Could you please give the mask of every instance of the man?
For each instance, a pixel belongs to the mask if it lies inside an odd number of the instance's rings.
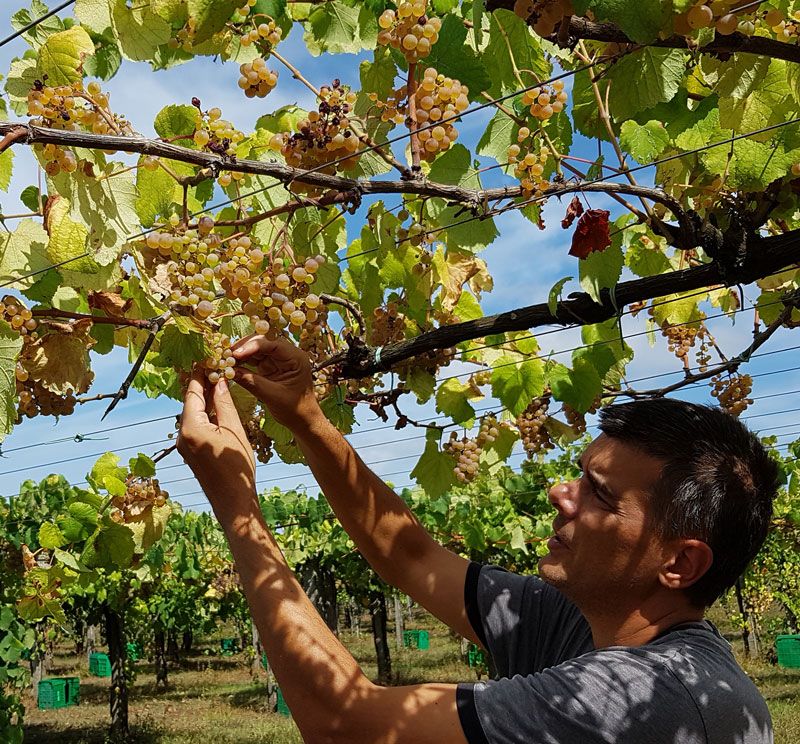
[[[457,685],[437,683],[385,688],[373,685],[316,612],[287,565],[259,512],[252,454],[224,380],[212,389],[198,371],[188,386],[178,446],[205,491],[228,538],[256,625],[294,719],[307,742],[380,742],[426,744],[503,744],[510,742],[748,743],[772,742],[770,715],[761,696],[733,659],[729,646],[703,618],[704,609],[735,581],[766,537],[778,470],[756,438],[735,419],[718,410],[669,400],[640,402],[610,407],[601,414],[601,435],[581,454],[582,477],[553,487],[548,494],[557,514],[538,579],[471,563],[438,545],[424,530],[402,500],[371,472],[323,415],[314,396],[310,366],[305,354],[287,342],[252,336],[235,346],[236,381],[264,402],[278,421],[291,429],[328,501],[364,556],[383,579],[402,590],[461,635],[481,644],[493,655],[501,677],[498,681]]]

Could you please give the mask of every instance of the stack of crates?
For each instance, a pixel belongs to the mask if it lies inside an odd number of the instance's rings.
[[[78,705],[80,696],[80,679],[76,677],[67,677],[65,678],[53,678],[41,680],[38,686],[38,697],[37,704],[40,709],[58,709],[73,705]]]
[[[237,639],[233,638],[223,638],[220,642],[221,651],[222,655],[229,656],[234,654],[238,652],[238,644]]]
[[[778,635],[776,639],[776,646],[779,666],[786,668],[800,668],[800,635]]]
[[[403,646],[409,648],[416,648],[420,650],[429,650],[429,632],[425,630],[414,629],[404,631],[403,636]]]
[[[482,667],[486,667],[486,659],[484,651],[475,644],[470,644],[467,651],[467,660],[469,668]]]
[[[104,653],[94,653],[90,655],[89,662],[89,673],[98,677],[111,677],[111,664],[108,655]]]

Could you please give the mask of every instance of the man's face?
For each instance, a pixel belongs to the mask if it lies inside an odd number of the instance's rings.
[[[580,458],[582,476],[573,481],[554,485],[548,496],[558,512],[553,525],[555,536],[548,541],[549,553],[538,561],[540,576],[570,597],[583,611],[606,612],[643,600],[659,587],[658,573],[665,556],[663,544],[648,526],[647,513],[650,493],[661,472],[662,462],[606,435],[601,435],[588,446]]]

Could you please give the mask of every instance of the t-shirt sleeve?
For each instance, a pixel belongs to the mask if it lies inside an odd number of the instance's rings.
[[[539,673],[458,686],[457,699],[460,720],[469,744],[507,744],[522,742],[541,744],[609,744],[644,744],[670,742],[697,744],[707,741],[703,721],[690,695],[666,667],[624,651],[591,652]]]
[[[574,605],[560,592],[536,577],[517,575],[494,566],[471,563],[468,569],[465,584],[465,607],[471,624],[482,644],[492,656],[499,675],[504,677],[534,673],[592,649],[590,629],[585,619]]]

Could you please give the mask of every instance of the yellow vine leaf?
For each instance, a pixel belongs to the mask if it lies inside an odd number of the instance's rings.
[[[32,378],[40,381],[49,391],[63,395],[70,389],[77,394],[85,393],[90,387],[94,374],[90,369],[89,350],[95,341],[89,334],[92,321],[80,321],[73,324],[58,324],[58,328],[55,332],[47,334],[35,342],[30,357],[25,362],[25,366]]]

